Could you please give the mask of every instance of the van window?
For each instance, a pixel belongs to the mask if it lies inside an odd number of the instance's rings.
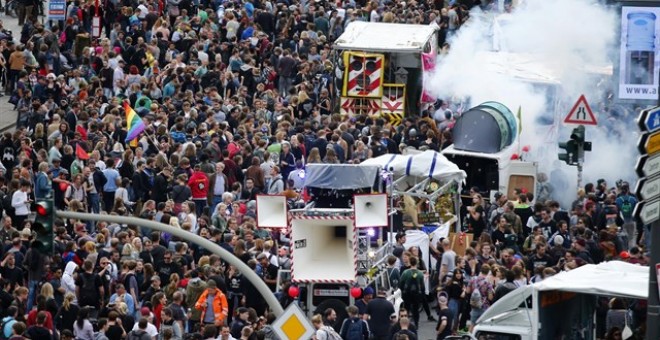
[[[518,335],[514,334],[510,334],[491,332],[483,331],[479,331],[476,335],[476,339],[479,340],[519,340],[522,338]]]
[[[509,179],[509,183],[508,188],[507,197],[513,197],[514,191],[516,189],[526,189],[527,192],[532,192],[535,194],[534,190],[535,184],[535,180],[533,176],[525,175],[511,175]]]

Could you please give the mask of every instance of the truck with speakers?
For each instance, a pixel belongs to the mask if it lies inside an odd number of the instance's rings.
[[[298,287],[297,296],[300,306],[310,315],[324,312],[328,308],[333,308],[337,314],[337,327],[347,317],[346,308],[360,298],[366,288],[370,287],[375,292],[382,290],[388,292],[388,298],[397,310],[402,301],[397,287],[391,287],[386,270],[382,270],[387,256],[391,253],[389,244],[378,241],[388,224],[387,195],[379,193],[379,167],[338,164],[308,164],[305,168],[304,180],[307,200],[303,209],[289,209],[285,196],[271,195],[257,195],[257,225],[261,228],[277,228],[288,234],[290,240],[291,270],[280,270],[278,282],[286,280]]]
[[[334,86],[337,90],[335,100],[341,114],[350,116],[357,115],[366,115],[372,117],[382,117],[394,125],[401,124],[405,115],[416,115],[421,111],[423,103],[434,103],[435,99],[424,90],[424,85],[428,80],[428,73],[434,69],[438,50],[438,25],[422,25],[355,21],[350,23],[333,44]]]

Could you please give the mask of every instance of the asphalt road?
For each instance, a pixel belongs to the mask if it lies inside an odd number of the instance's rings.
[[[17,112],[13,110],[13,105],[8,102],[10,94],[4,94],[4,96],[0,98],[0,131],[4,131],[13,129],[15,125],[17,117]],[[21,27],[19,27],[17,18],[13,18],[3,13],[0,13],[0,19],[3,23],[4,27],[12,32],[14,37],[14,41],[19,41],[20,37]]]

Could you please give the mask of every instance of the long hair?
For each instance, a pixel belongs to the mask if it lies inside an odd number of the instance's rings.
[[[82,308],[79,310],[76,322],[78,328],[82,329],[84,326],[85,320],[88,318],[89,314],[89,309],[85,307],[86,308]]]
[[[41,291],[41,295],[45,296],[47,299],[54,298],[54,291],[53,286],[49,283],[47,282],[42,285]]]
[[[69,292],[68,294],[67,292],[62,303],[62,308],[67,311],[69,311],[72,304],[75,298],[75,296],[73,293]]]

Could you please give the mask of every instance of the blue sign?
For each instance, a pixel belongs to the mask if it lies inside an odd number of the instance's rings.
[[[648,112],[645,122],[644,121],[647,131],[652,132],[657,130],[660,129],[660,107],[656,107]]]
[[[48,7],[48,20],[59,21],[64,21],[66,18],[66,0],[49,0]]]

